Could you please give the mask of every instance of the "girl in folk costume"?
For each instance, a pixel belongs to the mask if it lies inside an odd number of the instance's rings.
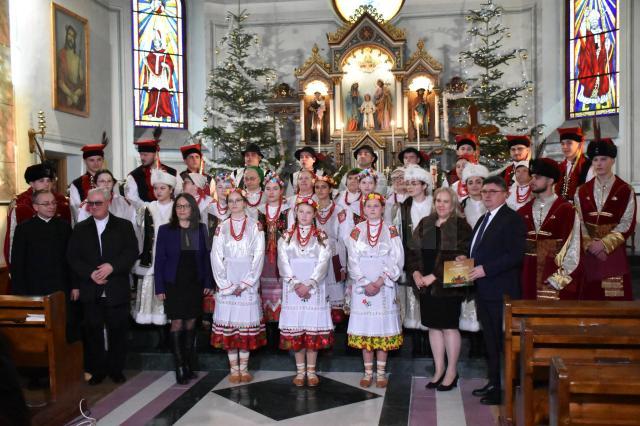
[[[384,220],[389,224],[399,225],[400,218],[399,217],[399,210],[401,203],[405,201],[407,197],[405,181],[405,167],[399,167],[391,173],[392,191],[387,196],[384,215]]]
[[[385,201],[383,196],[377,193],[372,193],[365,196],[364,213],[367,219],[355,226],[346,242],[348,253],[348,270],[354,286],[352,303],[348,328],[348,344],[352,347],[362,349],[364,362],[364,375],[359,383],[363,387],[371,386],[373,378],[373,359],[375,350],[377,361],[376,387],[387,387],[386,369],[387,351],[398,349],[403,341],[400,314],[396,292],[396,282],[400,277],[404,263],[404,254],[401,239],[395,227],[386,225],[382,219]]]
[[[258,207],[264,203],[263,183],[264,179],[264,172],[260,167],[254,166],[250,166],[245,169],[243,180],[246,192],[246,204],[247,202],[246,211],[247,215],[256,220],[258,215]]]
[[[400,210],[401,224],[400,231],[403,249],[407,249],[414,229],[422,219],[431,213],[433,204],[432,194],[433,188],[432,175],[426,170],[416,165],[406,167],[405,178],[408,198],[402,204]],[[403,271],[398,288],[398,293],[404,328],[412,330],[413,350],[414,355],[426,355],[429,351],[426,337],[423,331],[427,329],[422,324],[419,300],[406,276],[406,271]]]
[[[462,179],[462,174],[465,167],[469,164],[477,164],[477,160],[474,155],[465,154],[458,157],[455,168],[458,180],[451,185],[451,188],[456,192],[459,202],[462,202],[468,195],[466,184]]]
[[[262,299],[262,307],[267,326],[267,336],[269,344],[276,348],[278,343],[278,322],[280,317],[282,298],[282,283],[277,265],[278,247],[278,241],[283,233],[287,231],[287,217],[290,209],[283,198],[285,185],[278,175],[272,172],[268,172],[265,178],[265,191],[266,203],[259,207],[258,220],[265,232],[266,244],[265,249],[266,255],[260,279],[260,284]]]
[[[485,214],[486,209],[482,200],[481,190],[484,179],[488,177],[489,173],[488,169],[484,166],[476,164],[468,164],[464,169],[462,175],[462,180],[466,185],[468,193],[468,197],[463,200],[460,204],[466,219],[472,230],[475,226],[477,220]]]
[[[116,181],[112,173],[108,170],[104,169],[105,170],[100,170],[92,177],[95,179],[96,187],[106,188],[112,195],[111,202],[109,206],[109,212],[114,215],[131,221],[136,229],[136,211],[132,204],[124,197],[120,195],[118,191],[114,189]],[[79,222],[91,216],[91,215],[87,208],[85,200],[80,205],[78,212],[78,222]]]
[[[339,235],[341,240],[344,241],[348,238],[352,229],[358,224],[365,220],[364,213],[364,200],[367,195],[373,193],[377,185],[378,179],[378,175],[376,171],[372,169],[362,169],[358,175],[358,189],[361,194],[360,202],[353,203],[338,214],[339,226]],[[345,312],[348,313],[351,299],[351,278],[347,277],[345,292]]]
[[[307,386],[318,386],[319,380],[315,370],[318,350],[331,347],[333,343],[333,325],[330,312],[330,306],[327,295],[326,278],[331,261],[332,251],[331,242],[323,231],[316,228],[314,224],[317,208],[316,202],[309,198],[300,201],[295,208],[296,215],[295,224],[278,242],[278,265],[283,281],[283,302],[279,325],[280,331],[280,348],[286,350],[294,349],[297,373],[293,381],[296,386],[303,386],[306,374]]]
[[[250,382],[252,377],[248,370],[249,352],[267,344],[259,294],[260,276],[262,270],[264,258],[265,237],[261,224],[246,214],[246,199],[244,191],[233,189],[225,196],[230,212],[230,217],[218,225],[215,232],[211,254],[211,261],[214,278],[217,284],[216,303],[213,319],[211,342],[213,347],[227,350],[230,364],[230,375],[229,379],[230,383]]]
[[[331,315],[334,323],[341,323],[344,319],[344,283],[346,276],[346,249],[344,245],[344,241],[339,237],[339,218],[338,220],[339,209],[336,204],[332,199],[332,189],[337,186],[336,182],[329,176],[323,176],[317,178],[314,184],[314,188],[318,204],[318,210],[316,216],[316,224],[319,229],[325,232],[331,243],[332,251],[332,258],[326,280],[327,292],[331,307]]]
[[[181,176],[183,180],[183,192],[187,193],[193,196],[197,203],[200,214],[200,222],[206,225],[208,224],[208,215],[207,213],[210,205],[213,201],[213,198],[208,195],[209,187],[207,177],[199,173],[191,173],[183,172]]]
[[[532,190],[530,186],[531,176],[529,170],[529,161],[522,161],[515,163],[514,168],[515,169],[514,174],[515,180],[511,186],[509,196],[506,202],[510,208],[516,211],[521,207],[528,203],[533,197]]]
[[[296,184],[297,184],[297,190],[296,194],[291,196],[287,198],[288,206],[294,206],[300,201],[309,198],[314,198],[314,189],[313,187],[316,176],[313,172],[305,169],[298,172]],[[293,223],[294,219],[293,214],[293,210],[291,210],[289,214],[289,224]]]
[[[151,182],[156,200],[149,203],[143,208],[138,211],[137,223],[140,230],[142,247],[140,256],[135,266],[135,272],[138,276],[138,288],[135,307],[132,315],[137,323],[162,325],[166,323],[163,301],[156,296],[154,289],[154,262],[157,237],[159,228],[170,221],[173,205],[172,195],[173,189],[176,184],[176,177],[160,169],[153,169],[151,173]]]
[[[353,168],[346,173],[346,189],[340,192],[335,202],[343,209],[347,209],[352,203],[359,203],[362,196],[358,188],[359,181],[358,176],[362,169],[357,168]]]

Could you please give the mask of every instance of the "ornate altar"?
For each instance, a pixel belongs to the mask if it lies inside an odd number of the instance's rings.
[[[440,120],[439,105],[441,64],[428,53],[422,40],[417,43],[417,51],[408,56],[405,32],[386,21],[372,7],[360,7],[358,13],[336,31],[328,34],[328,58],[323,58],[317,45],[313,46],[311,55],[300,68],[295,70],[300,106],[300,144],[312,144],[316,150],[334,154],[339,163],[350,165],[353,161],[352,151],[366,141],[378,152],[381,168],[392,166],[397,162],[397,152],[408,145],[423,149],[440,146]]]

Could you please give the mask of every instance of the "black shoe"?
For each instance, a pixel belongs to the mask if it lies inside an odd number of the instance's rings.
[[[449,391],[453,389],[453,388],[457,386],[457,384],[459,377],[457,373],[454,379],[451,384],[447,385],[439,384],[441,385],[437,386],[436,390],[441,392],[445,391]]]
[[[116,372],[118,373],[113,373],[109,375],[109,376],[114,383],[119,384],[123,383],[126,381],[126,377],[120,372]]]
[[[182,331],[171,331],[170,334],[173,354],[174,358],[176,379],[177,384],[186,384],[187,380],[185,376],[184,362],[182,345],[181,341],[181,337]]]
[[[480,403],[484,405],[500,405],[502,400],[501,395],[501,391],[497,388],[496,388],[491,392],[489,393],[485,396],[480,399]]]
[[[441,383],[443,380],[446,373],[446,372],[441,375],[441,377],[435,382],[428,382],[425,386],[426,389],[433,389],[438,388],[438,387]]]
[[[94,374],[88,382],[89,385],[94,386],[99,384],[102,383],[106,376],[103,374]]]
[[[194,371],[194,366],[193,362],[196,334],[194,329],[187,329],[184,334],[184,353],[183,351],[184,359],[183,358],[184,365],[184,378],[187,380],[195,379],[196,375]]]
[[[492,392],[496,389],[496,386],[490,383],[488,383],[488,384],[481,388],[476,389],[472,391],[472,395],[474,396],[481,397],[485,396]]]

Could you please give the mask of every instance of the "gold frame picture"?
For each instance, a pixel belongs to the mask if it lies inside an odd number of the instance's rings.
[[[52,79],[53,109],[85,117],[89,117],[90,94],[89,45],[89,27],[88,20],[57,4],[52,2],[52,64],[53,74]]]

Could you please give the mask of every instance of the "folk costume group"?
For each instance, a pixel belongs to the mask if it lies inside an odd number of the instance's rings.
[[[184,383],[194,377],[193,362],[196,318],[202,317],[211,324],[211,345],[228,353],[231,383],[250,382],[249,353],[269,343],[295,354],[295,386],[318,386],[317,353],[334,345],[334,324],[347,321],[348,346],[362,350],[364,373],[359,385],[385,387],[387,354],[403,345],[403,330],[414,330],[413,336],[427,335],[436,370],[427,387],[445,391],[457,386],[461,331],[482,332],[489,364],[489,383],[473,392],[487,404],[499,403],[502,296],[542,300],[574,299],[629,300],[633,297],[624,241],[635,232],[636,202],[631,187],[611,172],[618,151],[611,140],[591,140],[585,153],[581,128],[558,129],[565,159],[560,163],[548,158],[531,159],[531,143],[527,136],[507,136],[512,160],[505,169],[492,173],[478,162],[479,144],[475,134],[457,136],[457,165],[441,181],[424,167],[427,155],[410,147],[399,153],[400,166],[387,177],[375,170],[377,155],[370,146],[360,146],[354,153],[357,167],[346,172],[339,183],[318,167],[318,154],[308,145],[294,153],[302,168],[286,181],[263,166],[261,148],[251,143],[242,153],[246,167],[212,177],[204,172],[200,144],[180,148],[187,168],[181,173],[159,162],[159,136],[136,143],[142,164],[128,175],[123,189],[104,166],[105,143],[82,147],[87,172],[71,183],[69,199],[50,190],[56,173],[47,163],[29,167],[24,175],[31,188],[18,196],[10,208],[4,254],[10,262],[14,294],[42,294],[64,288],[89,311],[98,306],[106,312],[90,330],[100,335],[106,325],[107,335],[126,333],[126,324],[112,321],[109,311],[129,303],[118,298],[110,277],[123,270],[132,272],[137,292],[128,312],[139,324],[170,325],[170,339],[175,360],[177,382]],[[95,271],[78,260],[83,246],[75,230],[88,227],[97,231],[100,254],[105,252],[105,234],[113,217],[124,220],[133,234],[135,256],[119,257],[117,267],[98,265]],[[26,270],[30,234],[40,232],[67,246],[68,271],[57,271],[58,281],[43,289],[38,271]],[[114,336],[107,348],[94,336],[87,359],[94,385],[107,375],[121,380],[126,346]],[[474,258],[473,287],[451,289],[443,285],[444,261]],[[108,360],[116,350],[120,364]],[[71,288],[65,287],[67,276],[73,276]],[[426,343],[414,338],[414,347]]]

